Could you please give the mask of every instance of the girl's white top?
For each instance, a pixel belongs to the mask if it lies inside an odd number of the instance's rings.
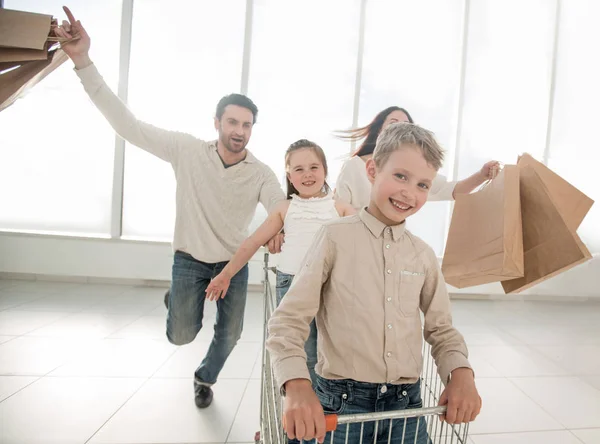
[[[299,272],[303,259],[308,252],[319,229],[327,222],[340,217],[335,206],[335,201],[331,192],[325,196],[305,199],[293,194],[284,222],[285,241],[278,261],[278,271],[288,274],[295,275]]]

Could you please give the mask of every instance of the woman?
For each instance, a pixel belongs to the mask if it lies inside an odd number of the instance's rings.
[[[351,141],[364,140],[358,149],[353,155],[343,166],[336,183],[335,196],[338,199],[348,203],[358,210],[368,205],[371,188],[371,184],[368,179],[365,166],[367,160],[372,157],[377,138],[381,131],[392,123],[403,122],[415,123],[407,110],[396,106],[391,106],[378,113],[371,123],[363,127],[342,132],[340,138]],[[437,175],[429,193],[428,200],[436,201],[453,200],[456,194],[469,193],[485,182],[495,176],[499,168],[499,161],[490,161],[483,166],[481,170],[466,179],[456,182],[450,182],[442,175]]]

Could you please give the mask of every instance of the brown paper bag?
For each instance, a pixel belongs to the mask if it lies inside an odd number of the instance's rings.
[[[519,171],[516,165],[507,165],[494,180],[481,190],[475,193],[458,195],[455,204],[445,252],[442,265],[442,270],[446,282],[456,287],[461,288],[512,279],[523,276],[524,270],[519,181]]]
[[[537,174],[543,183],[556,207],[571,230],[576,231],[587,214],[593,205],[594,201],[539,161],[535,160],[530,154],[524,154],[518,158],[518,166],[523,167],[527,165],[531,166]]]
[[[6,47],[32,49],[37,50],[44,50],[47,39],[51,29],[52,16],[48,15],[0,8],[0,46]]]
[[[32,49],[14,48],[0,47],[0,62],[19,62],[35,60],[44,60],[48,58],[48,47],[47,43],[45,49],[39,50]]]
[[[590,259],[591,254],[576,233],[577,228],[594,202],[563,179],[529,156],[523,156],[518,163],[520,175],[522,219],[523,226],[524,260],[524,277],[502,282],[505,293],[518,293]]]
[[[60,48],[50,52],[47,60],[23,62],[18,68],[0,75],[0,111],[13,104],[24,92],[32,87],[53,71],[68,59],[67,55]]]

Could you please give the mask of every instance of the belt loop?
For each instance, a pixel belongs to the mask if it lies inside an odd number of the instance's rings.
[[[347,381],[346,385],[347,395],[348,396],[347,401],[349,402],[353,402],[354,398],[354,385],[352,381]]]

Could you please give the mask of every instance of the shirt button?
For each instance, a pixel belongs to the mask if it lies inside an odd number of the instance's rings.
[[[386,385],[384,385],[380,388],[382,389],[380,390],[382,394],[385,394],[387,391],[388,390]]]
[[[403,396],[407,396],[407,392],[405,391],[403,391],[402,394]]]
[[[387,249],[391,248],[390,247],[390,244],[386,244],[385,247]]]
[[[391,302],[392,298],[390,297],[388,297],[387,300],[387,302]]]
[[[391,274],[392,272],[391,268],[390,270],[389,268],[387,271],[387,274]]]
[[[390,353],[389,351],[387,354],[387,357],[391,357],[392,355],[391,351]]]
[[[388,324],[387,327],[388,329],[392,329],[392,324]]]

